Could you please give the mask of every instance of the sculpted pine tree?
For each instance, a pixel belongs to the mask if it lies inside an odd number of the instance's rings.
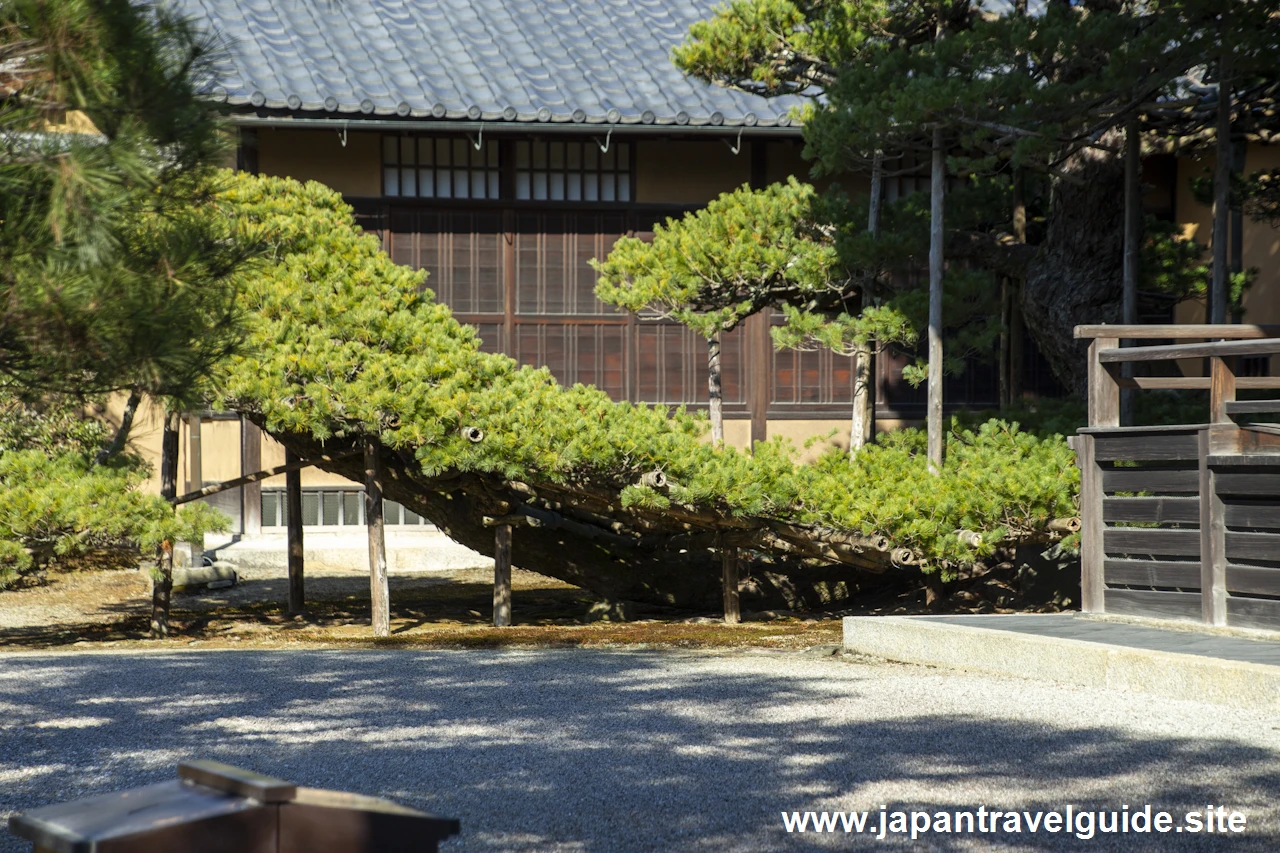
[[[674,319],[706,339],[708,346],[708,382],[712,441],[723,443],[723,409],[720,358],[722,336],[765,307],[806,302],[837,303],[849,292],[847,278],[837,267],[834,245],[816,229],[811,217],[814,189],[793,179],[757,191],[746,187],[724,194],[700,210],[656,227],[652,241],[626,237],[618,241],[605,261],[592,261],[599,276],[595,294],[603,301],[646,317]]]
[[[814,465],[799,466],[782,441],[758,443],[751,454],[703,442],[706,421],[664,409],[614,402],[593,387],[559,387],[546,369],[520,368],[508,357],[483,353],[472,329],[457,323],[423,286],[424,274],[393,265],[374,236],[361,235],[340,196],[318,185],[241,175],[225,201],[237,210],[236,228],[266,240],[275,262],[245,277],[242,307],[250,325],[246,352],[227,361],[215,379],[227,407],[242,412],[303,459],[329,454],[319,467],[357,480],[363,475],[359,457],[336,457],[373,439],[385,477],[385,495],[429,519],[450,537],[485,554],[495,552],[494,524],[512,525],[514,564],[575,583],[603,597],[708,608],[720,599],[718,548],[737,547],[752,553],[762,595],[809,606],[851,593],[858,573],[883,573],[896,564],[920,563],[929,571],[980,557],[1001,544],[1050,537],[1050,519],[1074,514],[1072,454],[1060,438],[1042,440],[997,423],[951,439],[949,471],[932,483],[919,456],[919,434],[907,431],[859,454],[856,466],[839,452]],[[957,538],[957,529],[982,534]]]

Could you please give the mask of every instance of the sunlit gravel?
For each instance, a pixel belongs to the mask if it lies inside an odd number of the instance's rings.
[[[463,834],[442,846],[445,851],[581,851],[956,850],[1280,850],[1280,720],[1264,714],[1118,693],[801,653],[562,650],[509,651],[257,651],[0,655],[0,817],[49,803],[171,778],[179,759],[214,758],[305,784],[380,795],[462,821]],[[1071,804],[1079,808],[1155,807],[1177,813],[1213,802],[1246,812],[1249,824],[1244,835],[1098,835],[1087,841],[1063,834],[995,833],[878,840],[871,834],[785,833],[781,811],[842,810],[915,809],[1051,809]],[[0,830],[0,853],[30,848]]]

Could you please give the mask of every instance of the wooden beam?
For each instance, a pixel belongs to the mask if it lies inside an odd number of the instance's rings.
[[[383,498],[380,486],[380,463],[377,443],[372,439],[366,439],[364,446],[364,458],[366,521],[368,536],[371,594],[372,628],[375,637],[389,637],[389,588],[385,547],[385,532],[383,512]]]
[[[512,527],[506,523],[495,527],[495,565],[493,599],[493,623],[495,627],[506,627],[511,625],[511,555]]]
[[[1116,347],[1118,338],[1096,338],[1089,346],[1087,371],[1088,375],[1088,426],[1093,427],[1120,427],[1119,410],[1119,386],[1115,376],[1100,362],[1099,353],[1104,349]]]
[[[1256,340],[1216,341],[1185,344],[1121,348],[1111,344],[1099,348],[1098,359],[1103,364],[1130,362],[1163,361],[1190,358],[1265,355],[1280,353],[1280,339],[1269,338]],[[1105,340],[1111,339],[1095,338],[1095,344]]]
[[[291,451],[286,451],[286,464],[259,471],[237,478],[208,486],[180,496],[174,499],[175,505],[187,503],[225,490],[260,481],[281,474],[287,474],[320,464],[322,462],[331,462],[360,454],[360,449],[333,454],[325,454],[308,460],[300,460]]]
[[[1225,626],[1227,621],[1226,559],[1226,542],[1225,507],[1217,488],[1217,474],[1209,464],[1209,435],[1206,431],[1201,433],[1201,456],[1199,466],[1200,494],[1200,521],[1201,601],[1202,621],[1208,625]]]
[[[1187,377],[1176,376],[1172,377],[1158,376],[1138,376],[1130,378],[1120,377],[1117,381],[1121,389],[1132,388],[1147,390],[1204,390],[1210,388],[1210,378],[1197,376]],[[1280,390],[1280,376],[1256,376],[1252,377],[1237,377],[1236,386],[1238,390]]]
[[[724,620],[726,624],[736,624],[740,623],[739,576],[738,551],[737,546],[725,546],[721,548],[722,564],[722,575],[724,610]]]
[[[1095,459],[1094,437],[1086,434],[1077,437],[1078,461],[1081,472],[1080,507],[1081,511],[1081,608],[1087,612],[1100,613],[1105,612],[1105,556],[1104,537],[1102,472]]]
[[[1171,339],[1175,340],[1216,338],[1235,340],[1280,337],[1280,325],[1262,325],[1230,324],[1224,325],[1204,324],[1104,325],[1080,325],[1075,327],[1074,334],[1075,339],[1091,339],[1103,337],[1134,339]]]
[[[286,449],[286,492],[287,560],[288,582],[288,613],[293,614],[302,614],[305,610],[304,565],[304,543],[300,473],[302,466],[293,451]]]
[[[1234,401],[1236,396],[1235,371],[1227,359],[1220,356],[1213,356],[1209,359],[1210,363],[1210,422],[1214,424],[1223,424],[1232,422],[1226,408],[1227,404]],[[1208,451],[1202,449],[1202,455],[1208,455]]]

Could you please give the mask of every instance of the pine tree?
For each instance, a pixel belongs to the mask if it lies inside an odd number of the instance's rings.
[[[708,341],[708,382],[713,443],[723,443],[720,353],[722,336],[765,307],[809,301],[839,302],[848,290],[846,278],[837,270],[834,246],[815,229],[811,217],[814,189],[791,178],[786,184],[775,184],[758,191],[747,186],[723,195],[700,210],[656,227],[651,243],[626,236],[616,243],[606,260],[592,262],[600,276],[595,293],[603,301],[641,315],[677,320]]]

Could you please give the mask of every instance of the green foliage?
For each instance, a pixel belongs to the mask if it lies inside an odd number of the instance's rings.
[[[923,553],[933,565],[969,561],[990,555],[994,546],[1009,537],[1044,530],[1050,519],[1078,514],[1078,475],[1073,454],[1061,436],[1039,437],[1005,421],[992,419],[971,430],[954,423],[947,436],[947,465],[940,474],[930,474],[926,461],[924,431],[909,429],[883,435],[853,458],[834,450],[812,465],[799,469],[806,519],[844,529],[887,535],[894,544]],[[983,544],[976,549],[966,546],[955,533],[964,530],[983,533]]]
[[[834,246],[815,230],[809,216],[815,190],[791,177],[786,184],[775,184],[758,191],[746,186],[724,194],[701,209],[656,227],[652,242],[628,237],[618,240],[605,261],[591,261],[599,276],[595,294],[603,301],[635,313],[652,312],[677,320],[707,338],[736,327],[743,319],[771,304],[802,300],[813,294],[843,290],[844,280],[837,267]]]
[[[196,503],[174,510],[164,499],[137,491],[146,476],[139,463],[94,466],[86,453],[64,452],[52,457],[38,450],[10,450],[0,454],[0,587],[10,583],[21,573],[56,559],[64,559],[98,549],[136,547],[146,554],[154,551],[167,541],[202,541],[206,532],[228,529],[227,517],[207,504]]]
[[[1204,259],[1207,248],[1193,239],[1183,237],[1179,225],[1147,216],[1141,258],[1141,283],[1143,289],[1175,302],[1190,298],[1205,299],[1210,289],[1212,276],[1212,265]],[[1231,311],[1243,311],[1243,296],[1258,274],[1256,268],[1229,274],[1228,306]]]
[[[1040,440],[1002,425],[952,436],[957,460],[944,489],[926,477],[917,433],[892,436],[863,463],[829,457],[817,466],[796,465],[794,449],[780,441],[756,444],[753,455],[705,443],[706,419],[655,407],[614,402],[593,387],[559,387],[547,370],[519,366],[505,356],[482,353],[472,328],[459,325],[423,286],[423,274],[397,266],[382,252],[377,238],[360,233],[339,194],[317,184],[237,174],[224,200],[237,211],[237,230],[270,246],[273,263],[242,283],[250,333],[247,352],[228,360],[218,378],[226,406],[259,415],[271,434],[305,434],[321,441],[372,436],[414,462],[427,479],[455,472],[489,473],[533,484],[552,482],[614,493],[628,506],[709,508],[729,515],[817,521],[855,532],[883,532],[920,551],[932,565],[962,557],[953,533],[961,524],[989,533],[993,543],[1006,531],[1029,530],[1052,514],[1070,515],[1074,466],[1062,440]],[[644,472],[662,470],[672,485],[665,494],[638,485]],[[483,428],[485,440],[474,444],[460,433],[466,425]],[[1013,468],[1025,463],[1034,476],[1019,477]],[[891,491],[898,495],[890,511],[881,505]]]
[[[215,108],[198,93],[213,57],[211,42],[165,7],[122,0],[12,0],[0,6],[0,60],[16,93],[5,100],[0,123],[0,372],[36,389],[90,392],[132,387],[193,402],[209,366],[234,349],[240,340],[235,296],[227,277],[252,254],[253,246],[230,240],[228,218],[216,201],[215,171],[227,144]],[[52,132],[48,126],[70,113],[87,117],[95,132]]]
[[[139,491],[149,472],[141,458],[122,453],[107,466],[92,464],[98,448],[108,440],[108,430],[100,420],[85,415],[84,402],[73,397],[47,396],[27,399],[12,393],[14,389],[0,389],[0,534],[0,589],[23,573],[94,550],[132,548],[151,554],[163,541],[202,541],[205,533],[227,529],[227,517],[204,503],[189,504],[176,511],[162,498]]]

